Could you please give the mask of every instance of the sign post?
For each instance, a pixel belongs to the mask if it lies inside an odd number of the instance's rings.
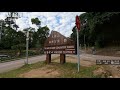
[[[25,64],[28,64],[28,48],[29,36],[29,31],[27,31],[26,34],[26,56],[27,62],[26,60]]]
[[[78,16],[76,16],[76,26],[77,38],[77,50],[78,62],[78,73],[80,69],[80,51],[79,48],[80,50],[79,45],[79,33],[78,33],[80,30],[80,21]]]

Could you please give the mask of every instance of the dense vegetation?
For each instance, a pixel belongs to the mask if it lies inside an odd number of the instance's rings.
[[[21,53],[24,49],[25,51],[26,43],[26,31],[29,31],[29,49],[33,48],[37,48],[38,50],[42,50],[44,42],[48,36],[49,34],[49,28],[47,26],[41,27],[41,21],[37,18],[31,18],[31,23],[36,25],[38,28],[36,31],[35,28],[30,27],[28,28],[23,29],[25,30],[20,30],[18,31],[19,26],[17,24],[16,26],[15,20],[19,18],[18,15],[20,13],[14,12],[9,12],[8,17],[7,15],[6,19],[2,20],[0,20],[0,23],[2,23],[0,27],[3,27],[0,29],[1,33],[0,31],[1,36],[0,37],[1,37],[0,42],[0,50],[14,50],[16,54],[17,53],[19,52],[20,56],[21,54]],[[13,16],[17,15],[16,16],[16,17]]]
[[[113,46],[117,46],[115,45],[119,46],[120,44],[120,29],[119,31],[120,27],[120,12],[86,12],[88,13],[84,13],[79,16],[80,17],[81,25],[81,31],[79,33],[80,44],[84,45],[84,34],[85,36],[85,42],[88,46],[88,44],[91,46],[103,47],[112,45]],[[72,30],[74,32],[71,34],[71,38],[74,40],[76,40],[76,31],[75,27],[76,29],[75,25]]]
[[[79,16],[80,17],[81,25],[81,30],[79,33],[79,37],[80,41],[79,43],[83,45],[85,43],[90,46],[104,47],[110,45],[115,45],[119,46],[120,44],[120,24],[119,26],[120,20],[120,12],[86,12],[88,13],[84,13]],[[47,26],[41,27],[41,21],[37,18],[31,18],[31,23],[36,25],[37,26],[37,30],[35,30],[35,28],[30,27],[23,30],[18,31],[19,26],[17,24],[16,26],[15,20],[19,18],[18,15],[20,13],[14,12],[9,12],[8,16],[3,20],[0,20],[0,50],[12,50],[16,51],[14,52],[15,54],[19,52],[20,56],[22,52],[22,50],[25,50],[26,40],[26,31],[28,31],[30,32],[29,37],[29,49],[38,49],[38,51],[42,50],[43,48],[44,42],[48,36],[49,34],[49,29]],[[74,32],[71,34],[71,38],[75,41],[76,41],[76,29],[75,25],[72,30]],[[13,16],[17,15],[16,16],[16,17]]]

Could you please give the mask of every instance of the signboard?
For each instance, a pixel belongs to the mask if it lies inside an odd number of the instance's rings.
[[[46,41],[44,45],[44,53],[47,54],[76,54],[76,50],[74,41],[64,36],[58,32],[56,31],[52,31],[51,34]]]
[[[75,54],[75,46],[56,46],[52,47],[45,47],[45,53],[48,54]]]
[[[76,16],[76,26],[78,30],[79,32],[80,30],[80,21],[79,16]]]

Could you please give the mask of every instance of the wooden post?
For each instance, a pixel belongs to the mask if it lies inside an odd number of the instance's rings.
[[[60,63],[63,64],[66,62],[65,58],[65,54],[60,54]]]
[[[47,64],[51,63],[51,54],[46,54],[46,62]]]

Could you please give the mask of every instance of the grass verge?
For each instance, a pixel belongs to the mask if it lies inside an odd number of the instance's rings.
[[[47,67],[46,66],[50,69],[53,69],[58,71],[59,72],[59,76],[53,78],[100,78],[100,76],[94,76],[92,72],[99,67],[95,65],[90,67],[85,67],[81,66],[80,68],[80,72],[77,72],[77,64],[75,63],[69,63],[69,62],[64,64],[56,63],[58,62],[53,62],[50,64],[49,65],[44,62],[39,62],[37,63],[28,65],[24,65],[24,66],[18,69],[3,73],[0,74],[0,78],[21,78],[23,77],[19,77],[19,75],[30,71],[34,69],[38,69],[43,67]],[[43,77],[37,77],[40,78],[45,78]],[[49,77],[50,76],[46,77],[49,78]]]

